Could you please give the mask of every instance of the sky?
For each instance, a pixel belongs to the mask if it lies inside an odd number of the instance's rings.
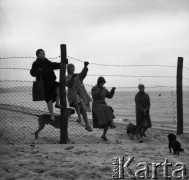
[[[156,65],[177,66],[177,57],[184,57],[184,66],[189,67],[189,0],[31,0],[0,0],[0,57],[12,57],[10,56],[26,57],[30,56],[35,57],[35,53],[37,49],[41,48],[45,50],[47,58],[56,57],[60,55],[60,44],[66,44],[68,57],[73,57],[82,61],[90,61],[88,76],[85,83],[92,84],[96,83],[97,75],[118,75],[118,77],[107,76],[107,85],[123,87],[136,85],[140,82],[150,85],[175,85],[175,78],[154,78],[143,78],[143,76],[176,76],[176,68],[138,67],[124,67],[92,65],[92,63],[110,65]],[[35,80],[30,76],[29,71],[7,70],[0,69],[0,80]],[[30,69],[32,64],[35,59],[8,59],[4,60],[0,59],[0,67],[13,67]],[[70,59],[70,62],[75,64],[77,73],[81,71],[83,63]],[[136,78],[131,78],[119,77],[119,75],[142,76]],[[184,68],[184,76],[189,79],[189,70]],[[185,79],[184,83],[189,86],[189,81]],[[51,60],[59,63],[59,58]],[[56,72],[58,79],[59,74]]]

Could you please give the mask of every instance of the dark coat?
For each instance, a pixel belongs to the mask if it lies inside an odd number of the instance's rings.
[[[46,59],[42,60],[38,58],[37,58],[35,62],[32,65],[32,69],[31,67],[30,74],[34,77],[36,77],[36,80],[40,80],[40,74],[43,81],[54,81],[56,80],[56,76],[53,70],[58,69],[60,69],[60,63],[52,62],[45,58]],[[43,70],[38,70],[41,69]]]
[[[144,120],[146,119],[148,124],[148,128],[151,127],[152,127],[150,115],[150,98],[148,94],[144,92],[145,93],[139,92],[135,95],[136,112],[136,125],[143,125]],[[146,112],[146,115],[144,114],[144,110],[148,110]]]
[[[31,70],[30,69],[30,74],[34,77],[36,77],[36,81],[38,81],[42,80],[44,82],[45,100],[47,102],[51,100],[54,102],[57,95],[55,91],[59,85],[59,83],[54,80],[56,80],[56,76],[53,70],[56,69],[60,69],[60,63],[52,62],[45,58],[44,60],[37,58],[35,62],[33,62]]]
[[[93,128],[102,128],[107,124],[109,124],[110,126],[111,121],[115,118],[112,107],[107,105],[105,101],[105,98],[112,98],[115,92],[115,91],[113,88],[110,92],[104,87],[100,87],[96,85],[96,86],[93,87],[91,91],[93,101],[92,104],[92,112],[93,124]]]

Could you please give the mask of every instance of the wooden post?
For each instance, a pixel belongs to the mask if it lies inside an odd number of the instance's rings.
[[[183,64],[183,57],[178,57],[177,72],[177,87],[176,91],[177,95],[177,135],[183,134],[183,95],[182,84]]]
[[[66,46],[65,44],[61,44],[60,46],[61,54],[61,60],[60,77],[60,103],[63,108],[61,109],[61,113],[60,130],[60,144],[67,144],[68,138],[68,125],[67,110],[66,93],[66,81],[65,77],[66,71],[67,58]]]

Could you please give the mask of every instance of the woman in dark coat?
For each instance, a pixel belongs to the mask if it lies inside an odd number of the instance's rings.
[[[36,52],[36,54],[37,58],[35,62],[33,62],[32,67],[30,71],[30,73],[34,78],[35,76],[37,81],[38,81],[42,80],[44,83],[45,101],[46,101],[49,112],[53,121],[55,120],[55,116],[53,110],[53,102],[57,101],[56,102],[55,107],[57,108],[61,108],[59,98],[59,84],[56,80],[56,76],[53,70],[56,69],[60,69],[60,63],[52,62],[45,58],[45,53],[43,49],[38,49]]]
[[[148,128],[152,127],[150,115],[150,98],[148,94],[143,90],[145,90],[145,86],[143,84],[139,84],[138,87],[139,91],[135,96],[136,112],[136,125],[139,126],[143,127],[143,130],[142,135],[145,136],[146,136],[145,132]],[[147,125],[148,126],[144,127],[144,121],[148,122],[147,123]]]
[[[93,127],[96,128],[102,128],[104,129],[103,134],[101,137],[104,141],[107,141],[106,134],[108,130],[109,126],[111,127],[109,128],[115,128],[115,126],[113,122],[114,117],[115,118],[112,107],[108,106],[105,101],[105,98],[112,98],[114,95],[115,91],[115,87],[112,88],[110,92],[104,87],[104,85],[106,82],[104,78],[103,77],[99,77],[97,81],[97,85],[92,88],[91,92],[93,101],[92,104],[92,109]]]

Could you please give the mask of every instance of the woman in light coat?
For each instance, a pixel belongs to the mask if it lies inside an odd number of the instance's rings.
[[[68,71],[68,75],[66,77],[66,84],[68,88],[67,96],[68,100],[70,106],[75,108],[78,115],[78,119],[77,122],[81,123],[81,113],[82,115],[86,126],[85,129],[91,132],[92,130],[92,129],[89,125],[88,121],[87,112],[89,112],[91,111],[90,106],[91,99],[87,92],[83,83],[84,78],[87,76],[88,69],[87,67],[89,63],[88,62],[84,62],[84,67],[82,71],[78,74],[74,74],[75,68],[76,67],[72,64],[68,64],[67,71]]]

